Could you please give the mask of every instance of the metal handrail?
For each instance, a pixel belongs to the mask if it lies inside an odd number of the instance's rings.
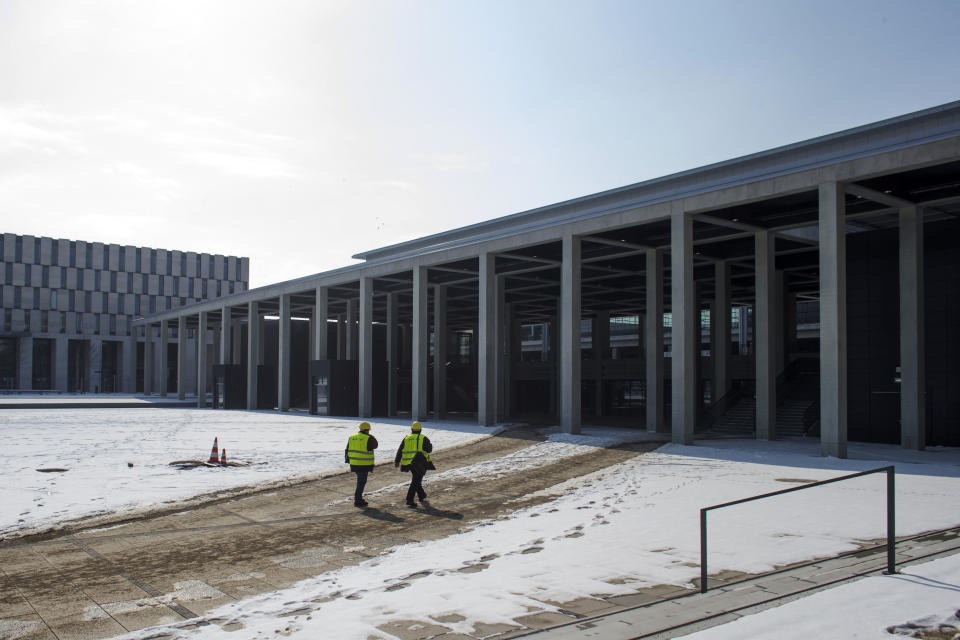
[[[896,573],[895,560],[895,466],[887,466],[829,479],[789,488],[702,508],[700,512],[701,582],[700,593],[706,593],[708,589],[707,548],[707,512],[713,510],[792,492],[881,472],[887,473],[887,568],[885,573],[890,574]]]

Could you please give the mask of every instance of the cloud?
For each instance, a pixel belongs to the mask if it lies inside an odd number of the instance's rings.
[[[186,156],[196,163],[213,168],[225,174],[253,178],[292,178],[300,175],[298,169],[282,159],[268,156],[209,150],[190,153]]]
[[[76,131],[69,128],[65,122],[53,119],[44,111],[32,108],[0,108],[0,152],[23,152],[47,155],[56,155],[63,152],[68,152],[81,154],[86,153],[86,149],[77,139]]]
[[[457,154],[435,154],[418,156],[419,159],[423,160],[429,164],[433,170],[444,172],[481,171],[485,170],[489,168],[489,163],[484,159],[480,158],[473,154],[469,153],[461,153]]]
[[[413,183],[400,180],[385,180],[372,183],[374,187],[390,190],[397,190],[409,193],[415,193],[419,191],[419,186]]]
[[[178,180],[161,175],[132,162],[123,161],[117,163],[112,167],[107,168],[102,171],[109,176],[113,176],[130,183],[138,188],[155,191],[157,199],[163,202],[169,202],[179,198],[182,188],[182,183]]]

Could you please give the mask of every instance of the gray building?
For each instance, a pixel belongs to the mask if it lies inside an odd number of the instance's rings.
[[[177,380],[179,394],[216,379],[217,405],[288,410],[294,407],[361,417],[402,414],[419,420],[459,413],[486,425],[512,418],[554,420],[568,432],[578,432],[584,422],[617,423],[671,434],[674,442],[687,443],[738,413],[754,437],[773,440],[798,426],[820,441],[823,454],[843,457],[849,438],[923,448],[927,443],[960,445],[960,163],[960,101],[798,143],[357,254],[359,264],[150,315],[133,323],[165,341],[171,325],[219,338],[216,368],[205,348],[196,352],[198,383]],[[181,343],[176,356],[185,363],[189,346]]]
[[[198,301],[236,294],[248,290],[248,258],[9,234],[0,237],[0,389],[11,391],[112,392],[142,392],[144,361],[152,359],[144,353],[143,340],[138,341],[132,319],[189,305]]]

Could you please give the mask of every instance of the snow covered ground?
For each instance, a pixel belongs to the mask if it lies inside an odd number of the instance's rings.
[[[904,535],[960,524],[960,450],[936,448],[914,453],[895,446],[850,444],[849,459],[822,458],[817,441],[708,441],[694,447],[672,445],[548,490],[553,500],[474,527],[437,543],[407,544],[364,563],[319,575],[286,589],[229,604],[205,615],[218,623],[190,630],[171,626],[167,631],[181,638],[238,638],[235,629],[242,625],[244,638],[273,637],[278,629],[295,638],[391,638],[377,627],[399,620],[438,620],[455,632],[470,633],[478,623],[508,623],[534,609],[549,609],[583,596],[629,593],[648,584],[686,584],[699,575],[699,511],[701,507],[889,464],[897,466],[897,534]],[[236,470],[241,484],[281,482],[284,477],[342,469],[342,444],[357,422],[263,413],[135,409],[66,411],[0,411],[3,440],[3,525],[10,531],[21,517],[31,526],[92,511],[82,501],[97,498],[94,510],[131,509],[144,500],[160,502],[211,491],[210,483],[233,473],[234,469],[175,472],[164,467],[172,459],[206,458],[214,434],[235,458],[266,463]],[[875,475],[711,513],[709,570],[753,571],[857,548],[858,542],[884,537],[885,478]],[[818,638],[833,625],[844,631],[830,637],[887,637],[884,628],[929,616],[945,621],[958,592],[955,558],[911,569],[902,577],[869,579],[837,590],[846,606],[817,609],[816,632],[792,621],[810,613],[789,613],[817,595],[759,616],[795,616],[755,624],[771,626],[703,638],[751,637]],[[427,475],[427,490],[434,494],[452,474],[496,475],[513,465],[529,466],[636,435],[629,430],[585,430],[579,437],[552,432],[547,440],[502,459]],[[489,433],[481,426],[429,424],[430,439],[445,446]],[[375,423],[374,434],[396,443],[408,425]],[[56,465],[72,468],[55,480],[32,469]],[[41,493],[44,507],[22,497],[12,515],[10,506],[19,493]],[[885,597],[897,601],[874,616],[867,608]],[[126,634],[126,638],[145,638],[158,632],[154,629]],[[180,486],[182,478],[198,479],[188,487]],[[704,634],[725,632],[733,623]],[[54,446],[66,437],[58,456]]]
[[[342,453],[348,437],[356,431],[359,420],[317,417],[300,413],[221,411],[166,408],[141,408],[133,409],[0,409],[0,537],[41,530],[79,517],[132,514],[202,495],[250,486],[266,486],[346,471]],[[495,430],[467,423],[431,423],[425,428],[438,450],[482,438]],[[228,460],[249,463],[245,467],[178,469],[168,463],[180,460],[208,460],[215,436],[226,450]],[[391,461],[396,445],[409,430],[408,421],[372,421],[373,432]],[[63,472],[40,472],[36,469],[67,469]]]

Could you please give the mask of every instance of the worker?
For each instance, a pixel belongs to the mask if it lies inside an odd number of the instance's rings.
[[[404,438],[397,451],[395,459],[395,467],[400,467],[402,471],[411,473],[411,481],[406,498],[406,505],[410,508],[415,508],[414,495],[418,498],[421,504],[429,506],[426,500],[426,494],[422,486],[422,480],[427,470],[436,470],[431,457],[432,445],[429,439],[422,434],[422,425],[418,422],[414,422],[411,426],[411,433]]]
[[[379,446],[376,438],[370,434],[371,425],[365,421],[359,424],[359,432],[349,437],[345,453],[345,462],[350,465],[350,470],[356,474],[356,486],[354,500],[354,507],[365,507],[369,504],[363,499],[363,493],[367,480],[368,473],[372,472],[374,468],[374,450]]]

